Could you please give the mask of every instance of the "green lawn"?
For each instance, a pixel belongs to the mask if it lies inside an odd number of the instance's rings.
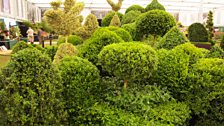
[[[0,68],[4,67],[9,61],[10,60],[10,56],[8,55],[0,55]]]

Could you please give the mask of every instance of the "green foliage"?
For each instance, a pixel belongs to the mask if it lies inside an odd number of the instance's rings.
[[[143,42],[153,47],[154,48],[156,48],[157,43],[161,41],[162,37],[158,36],[148,35],[148,36],[143,38],[142,42]]]
[[[115,12],[109,12],[104,18],[103,16],[102,22],[102,26],[105,27],[110,25],[111,21],[115,14]],[[123,16],[123,14],[118,12],[117,13],[117,14],[120,20],[122,20]]]
[[[159,49],[162,48],[167,49],[171,49],[178,45],[182,44],[189,41],[186,37],[180,30],[176,25],[175,27],[174,27],[168,31],[159,42],[157,45],[158,50]]]
[[[130,32],[128,32],[122,28],[114,27],[110,26],[112,27],[107,27],[107,29],[114,32],[125,41],[128,42],[132,41],[132,36],[128,33]]]
[[[224,36],[223,34],[222,39],[220,45],[221,48],[224,49]]]
[[[77,54],[78,52],[78,51],[75,46],[74,46],[70,43],[64,43],[60,45],[59,45],[58,49],[55,55],[53,63],[58,64],[64,57],[69,56],[73,56]]]
[[[46,47],[45,48],[45,52],[44,53],[48,55],[50,58],[52,62],[54,60],[54,56],[55,56],[58,49],[58,46],[48,46]]]
[[[115,14],[112,19],[109,26],[121,27],[119,26],[121,26],[121,22],[117,14]]]
[[[83,43],[83,39],[78,36],[74,35],[71,35],[69,36],[67,41],[69,42],[67,43],[70,43],[75,46],[78,45],[79,45]],[[57,44],[58,45],[63,44],[61,43],[65,43],[66,39],[65,41],[65,37],[59,37]]]
[[[128,43],[124,43],[112,44],[105,47],[103,49],[100,53],[98,57],[99,61],[99,63],[103,68],[104,69],[110,73],[121,79],[129,81],[134,80],[139,80],[152,77],[152,73],[156,70],[157,66],[157,54],[155,50],[149,46],[144,44],[134,42],[130,42]]]
[[[131,23],[135,22],[135,21],[137,18],[141,13],[140,11],[130,11],[124,15],[121,22],[122,24],[122,25]]]
[[[223,86],[224,78],[224,60],[215,58],[213,59],[203,59],[199,60],[196,64],[193,65],[193,69],[191,71],[188,76],[188,80],[186,82],[191,86],[189,89],[187,100],[190,106],[194,113],[202,118],[206,118],[212,120],[213,120],[218,123],[218,122],[222,122],[224,121],[224,117],[223,115],[224,111],[223,105],[224,107],[224,96],[223,98],[224,90],[223,92],[224,84]]]
[[[13,39],[19,37],[21,33],[19,27],[17,26],[13,26],[9,29],[10,33],[10,38]]]
[[[27,27],[31,27],[33,29],[37,29],[36,25],[29,21],[25,20],[23,20],[22,24],[26,26]]]
[[[210,53],[207,53],[206,57],[209,58],[218,58],[223,59],[224,57],[224,52],[222,48],[218,46],[213,46],[209,52]]]
[[[41,21],[43,22],[40,22],[38,27],[43,29],[45,31],[49,33],[53,32],[54,28],[53,30],[52,27],[44,20]]]
[[[214,29],[213,16],[213,12],[211,11],[209,11],[208,16],[208,18],[206,22],[206,27],[208,31],[208,41],[211,42],[212,42],[212,38],[214,35]]]
[[[3,31],[7,30],[6,29],[5,23],[2,21],[0,21],[0,29]]]
[[[145,11],[157,10],[161,10],[166,11],[163,5],[158,2],[158,0],[154,0],[148,5],[147,6],[145,9]]]
[[[133,5],[129,7],[128,7],[125,12],[125,14],[126,14],[131,11],[140,11],[142,13],[146,12],[145,11],[145,10],[142,6],[138,5]]]
[[[150,34],[154,36],[162,36],[166,34],[173,26],[176,26],[176,23],[174,17],[168,13],[164,11],[160,10],[153,10],[148,12],[147,12],[139,16],[139,17],[136,22],[136,30],[137,36],[136,36],[138,40],[140,40],[145,36],[149,35]]]
[[[13,55],[10,62],[3,70],[3,74],[5,78],[5,82],[3,84],[3,88],[1,92],[1,102],[3,106],[1,106],[6,114],[7,120],[7,125],[63,125],[67,118],[67,113],[64,106],[64,102],[61,94],[63,90],[62,84],[60,83],[61,79],[59,72],[53,64],[51,63],[50,58],[40,52],[36,49],[25,49]]]
[[[98,59],[97,57],[100,52],[104,46],[106,46],[113,43],[125,42],[114,32],[110,31],[107,29],[98,29],[89,40],[87,40],[80,48],[78,56],[79,54],[79,56],[87,59],[94,64],[97,64]]]
[[[200,23],[195,23],[191,25],[190,25],[188,29],[188,37],[191,42],[207,42],[208,40],[208,33],[205,27]]]
[[[123,0],[118,0],[118,3],[116,4],[111,0],[107,0],[108,4],[111,6],[113,11],[118,12],[121,8]]]
[[[32,46],[27,43],[23,41],[20,41],[16,43],[16,44],[12,49],[12,54],[14,54],[21,50],[28,48],[32,48]]]
[[[69,124],[72,125],[77,125],[78,121],[76,121],[83,118],[79,115],[86,112],[87,112],[88,107],[91,107],[96,101],[98,93],[99,87],[98,89],[99,84],[99,80],[100,78],[98,69],[91,63],[87,60],[74,56],[72,57],[67,57],[62,60],[59,65],[59,70],[61,71],[62,81],[63,84],[65,88],[64,93],[63,93],[65,98],[68,111],[69,115]]]
[[[136,40],[136,36],[135,38],[136,34],[136,24],[135,23],[131,23],[129,24],[125,24],[121,26],[123,27],[120,27],[129,32],[133,39],[134,40]]]

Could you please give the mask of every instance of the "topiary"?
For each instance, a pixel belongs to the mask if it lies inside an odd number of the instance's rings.
[[[199,60],[196,64],[194,64],[192,69],[190,72],[186,81],[191,86],[188,91],[188,96],[187,94],[186,100],[195,114],[201,117],[209,119],[215,120],[215,122],[223,122],[224,120],[224,110],[223,106],[224,104],[224,96],[223,98],[224,90],[223,92],[224,84],[223,86],[224,78],[224,60],[222,59],[212,58],[214,59],[203,59]]]
[[[131,23],[135,22],[135,21],[137,18],[141,13],[140,11],[130,11],[124,15],[121,22],[122,25]]]
[[[68,109],[69,116],[68,121],[69,119],[69,125],[75,125],[79,123],[77,120],[81,119],[80,115],[84,112],[87,112],[88,108],[92,106],[96,101],[98,93],[97,94],[98,90],[99,82],[100,77],[98,69],[91,63],[87,60],[74,56],[72,57],[67,57],[62,60],[59,64],[59,70],[61,71],[62,81],[63,86],[64,85],[65,89],[63,94],[66,101],[67,111]]]
[[[130,23],[132,24],[125,24],[121,26],[123,27],[120,27],[129,32],[133,39],[133,40],[137,40],[135,36],[136,36],[136,24],[134,23]]]
[[[159,36],[147,35],[149,36],[145,36],[141,41],[153,47],[154,48],[156,48],[157,43],[163,38]]]
[[[128,7],[125,12],[125,14],[126,14],[131,11],[140,11],[142,13],[146,12],[145,11],[145,10],[142,6],[138,5],[133,5],[129,7]]]
[[[108,27],[107,29],[114,32],[125,41],[127,42],[132,41],[132,36],[128,33],[130,32],[128,32],[122,28],[114,27],[110,26],[112,27]]]
[[[143,37],[148,35],[150,34],[154,36],[162,36],[166,34],[173,26],[176,26],[176,23],[174,17],[168,13],[164,11],[160,10],[154,10],[147,12],[143,14],[140,16],[139,17],[136,22],[136,31],[137,35],[136,36],[138,40],[142,39]]]
[[[115,12],[109,12],[104,18],[103,16],[102,22],[102,26],[105,27],[110,25],[112,19],[115,14]],[[123,14],[118,12],[117,13],[117,14],[120,20],[122,20]]]
[[[74,46],[77,45],[82,44],[83,43],[83,39],[78,36],[74,35],[70,35],[68,38],[68,43],[70,43],[74,45]],[[60,37],[58,40],[57,45],[59,45],[63,43],[65,43],[65,37]]]
[[[155,50],[149,46],[147,45],[134,42],[128,42],[130,43],[126,43],[112,44],[103,48],[103,49],[98,56],[99,62],[103,69],[114,75],[119,78],[124,80],[124,88],[126,89],[128,81],[136,80],[140,80],[145,78],[149,79],[148,78],[152,77],[152,73],[156,70],[157,66],[157,54]]]
[[[32,48],[32,46],[27,43],[23,41],[20,41],[16,43],[16,44],[12,49],[12,54],[14,54],[21,50],[28,48]]]
[[[3,106],[7,119],[7,125],[64,125],[67,118],[67,114],[65,108],[63,99],[61,95],[63,88],[62,84],[60,83],[61,79],[58,69],[51,63],[50,58],[42,54],[38,49],[32,49],[28,48],[21,51],[13,55],[10,62],[3,70],[3,74],[6,80],[3,84],[3,89],[1,92],[1,102]]]
[[[64,43],[60,45],[59,45],[58,49],[55,55],[53,63],[56,64],[58,64],[64,57],[69,56],[73,56],[79,53],[78,52],[78,51],[75,46],[74,46],[70,43]]]
[[[223,50],[224,48],[224,35],[223,35],[221,41],[220,46]]]
[[[93,35],[90,39],[85,42],[84,43],[80,48],[79,53],[78,55],[83,58],[87,59],[91,62],[96,65],[98,60],[97,55],[99,54],[103,47],[113,43],[117,43],[124,42],[115,32],[110,31],[107,29],[98,29]]]
[[[207,53],[206,57],[209,58],[218,58],[223,59],[224,57],[224,52],[222,48],[218,46],[212,46],[211,51],[210,49],[209,53]]]
[[[189,41],[186,37],[180,30],[176,25],[175,27],[174,27],[168,31],[165,35],[159,42],[157,45],[158,50],[159,49],[162,48],[167,49],[171,49],[178,45],[182,44]]]
[[[193,23],[193,24],[189,26],[188,31],[188,37],[191,42],[208,42],[208,33],[206,29],[203,25],[204,24],[198,23]]]
[[[146,11],[157,10],[155,9],[160,10],[166,11],[163,5],[158,2],[158,0],[154,0],[148,5],[147,6],[145,9]]]
[[[109,26],[121,27],[119,26],[121,26],[121,22],[117,14],[115,14],[112,19]]]
[[[45,50],[44,53],[48,55],[52,61],[54,60],[54,56],[55,56],[58,49],[58,46],[47,46],[46,48],[45,46]]]

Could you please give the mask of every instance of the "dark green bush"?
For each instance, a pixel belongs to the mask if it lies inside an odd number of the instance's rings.
[[[134,42],[130,42],[128,43],[124,43],[112,44],[105,47],[103,49],[98,56],[99,62],[99,63],[102,67],[104,69],[110,73],[121,79],[125,80],[125,89],[126,87],[127,81],[138,80],[139,80],[152,77],[153,72],[156,70],[157,66],[157,61],[158,61],[156,52],[152,47],[145,44],[138,43]]]
[[[47,54],[53,62],[54,59],[54,55],[55,56],[58,49],[58,46],[48,46],[46,47],[45,48],[45,54]]]
[[[58,49],[54,57],[54,59],[53,63],[58,64],[64,57],[69,56],[74,56],[78,54],[78,51],[75,46],[74,46],[70,43],[61,43],[63,44],[59,45]]]
[[[1,106],[6,114],[7,120],[7,125],[63,125],[65,120],[67,120],[67,114],[64,105],[63,96],[62,98],[61,94],[63,90],[63,86],[61,83],[61,78],[58,70],[51,62],[50,58],[42,53],[36,49],[25,49],[13,55],[10,62],[3,70],[3,74],[5,78],[5,82],[3,84],[3,89],[1,93],[1,102],[3,106]]]
[[[209,58],[218,58],[223,59],[224,57],[224,52],[222,48],[218,46],[213,46],[209,52],[210,53],[207,53],[206,57]]]
[[[62,81],[63,84],[65,88],[64,93],[63,92],[66,101],[66,105],[68,110],[69,116],[69,121],[70,125],[75,125],[79,119],[82,112],[84,112],[96,102],[97,97],[99,88],[98,89],[99,84],[99,80],[100,78],[98,69],[91,63],[87,60],[74,56],[72,57],[67,57],[62,60],[59,65],[59,70],[61,71]]]
[[[102,26],[105,27],[110,25],[112,19],[115,14],[115,12],[109,12],[104,18],[103,16],[102,22]],[[117,13],[120,20],[122,20],[123,14],[118,12],[119,13]]]
[[[96,65],[98,60],[98,55],[104,46],[106,46],[113,43],[117,43],[124,42],[115,32],[110,31],[107,29],[98,29],[93,35],[90,39],[85,42],[84,43],[80,48],[79,52],[79,56],[89,60],[91,62]]]
[[[224,48],[224,35],[223,35],[221,41],[220,46],[223,50]]]
[[[142,13],[146,12],[145,11],[145,10],[142,6],[138,5],[133,5],[129,7],[128,7],[125,12],[125,14],[126,14],[131,11],[140,11]]]
[[[21,50],[28,48],[32,48],[32,46],[27,43],[23,41],[20,41],[16,43],[16,44],[12,49],[12,54],[14,54]]]
[[[74,35],[70,35],[68,38],[68,43],[70,43],[74,45],[75,46],[83,43],[83,39],[81,37]],[[63,43],[65,43],[65,37],[60,37],[58,40],[57,44],[59,45]]]
[[[153,10],[148,12],[147,12],[139,16],[139,17],[136,22],[136,31],[138,40],[141,40],[144,36],[148,36],[150,34],[154,36],[162,36],[166,34],[172,27],[176,25],[176,22],[173,16],[170,14],[164,11],[160,10]]]
[[[167,32],[159,42],[157,45],[158,50],[159,49],[162,48],[167,49],[171,49],[178,45],[182,44],[188,41],[189,41],[186,37],[180,30],[176,25],[175,27],[174,27]]]
[[[191,86],[188,93],[187,98],[188,103],[195,114],[199,116],[200,118],[204,118],[208,119],[213,120],[218,123],[223,122],[224,122],[224,107],[223,109],[224,103],[224,96],[223,98],[224,90],[223,92],[224,86],[224,73],[224,60],[215,58],[213,59],[203,59],[199,60],[196,64],[194,64],[192,69],[188,76],[186,83]]]
[[[145,11],[157,10],[155,9],[160,10],[166,11],[165,10],[165,9],[163,5],[158,2],[158,0],[154,0],[148,5],[147,6],[145,9]]]
[[[131,23],[129,24],[125,24],[121,26],[123,27],[120,27],[129,32],[133,39],[133,40],[137,40],[135,36],[136,36],[136,24],[135,23]]]
[[[208,42],[208,33],[206,29],[203,25],[204,24],[198,23],[193,23],[193,24],[189,26],[188,31],[188,37],[191,42]]]
[[[124,15],[121,22],[122,25],[131,23],[135,22],[135,21],[137,18],[141,13],[140,11],[130,11]]]
[[[114,27],[108,27],[107,29],[114,32],[119,36],[125,41],[128,42],[132,41],[132,37],[129,32],[128,32],[122,28]]]

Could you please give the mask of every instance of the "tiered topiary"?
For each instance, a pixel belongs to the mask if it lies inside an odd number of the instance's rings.
[[[59,64],[59,70],[61,71],[62,81],[63,86],[64,85],[65,89],[63,94],[66,101],[66,107],[68,111],[69,116],[68,121],[69,119],[69,125],[78,125],[79,123],[80,115],[85,112],[87,112],[89,107],[93,106],[97,99],[97,97],[99,89],[99,81],[100,77],[98,69],[91,63],[88,60],[80,58],[76,56],[72,56],[74,57],[68,57],[63,59]]]
[[[102,26],[105,27],[110,25],[112,19],[115,14],[115,12],[109,12],[104,18],[103,16],[102,22]],[[122,20],[123,16],[123,14],[118,12],[117,14],[120,20]]]
[[[140,11],[142,13],[146,12],[145,11],[145,10],[142,6],[138,5],[133,5],[129,7],[128,7],[125,12],[125,14],[126,14],[131,11]]]
[[[50,58],[47,56],[42,54],[39,50],[33,48],[31,49],[25,49],[13,55],[9,64],[4,68],[3,73],[5,80],[6,80],[3,84],[3,88],[0,94],[2,104],[1,108],[4,108],[4,112],[7,119],[7,125],[66,125],[65,123],[67,119],[67,114],[65,109],[65,105],[61,94],[63,90],[63,86],[61,83],[61,78],[58,70],[51,62]]]
[[[159,49],[162,48],[167,49],[171,49],[178,45],[182,44],[189,41],[186,37],[180,30],[176,25],[175,27],[173,27],[170,31],[166,33],[164,37],[161,39],[157,45],[158,50]]]
[[[176,22],[173,16],[170,14],[164,11],[160,10],[153,10],[143,14],[140,16],[139,17],[136,22],[136,30],[137,36],[136,36],[138,40],[141,40],[144,36],[148,36],[150,34],[154,36],[162,36],[166,34],[173,26],[176,26]]]
[[[211,11],[209,11],[208,16],[208,18],[206,22],[206,27],[208,31],[208,41],[210,42],[214,41],[212,39],[214,35],[214,29],[213,16],[213,12]]]
[[[111,21],[109,26],[121,27],[119,26],[121,26],[121,22],[119,18],[117,12],[113,17]]]
[[[191,25],[190,25],[188,29],[188,37],[191,42],[208,42],[208,33],[206,29],[203,25],[204,24],[199,23],[195,23]]]
[[[85,42],[84,43],[80,48],[79,51],[79,56],[87,59],[91,62],[96,65],[98,60],[97,55],[99,54],[103,47],[113,43],[117,43],[124,42],[116,33],[111,31],[107,29],[98,29],[93,35],[90,39]]]
[[[131,23],[135,22],[135,21],[137,18],[141,13],[140,11],[130,11],[124,15],[121,22],[122,24],[122,25]]]
[[[152,77],[152,73],[156,70],[157,66],[157,54],[155,50],[151,47],[147,45],[134,42],[128,42],[130,43],[126,43],[112,44],[103,48],[98,57],[99,61],[99,63],[105,70],[119,78],[124,80],[124,88],[126,89],[128,82],[129,81],[147,79],[151,77]]]
[[[133,39],[133,40],[137,40],[135,36],[136,36],[136,24],[135,23],[131,23],[129,24],[125,24],[121,26],[123,27],[120,27],[129,32]]]
[[[154,0],[148,5],[147,6],[145,9],[146,11],[157,10],[161,10],[165,11],[165,9],[163,5],[158,2],[158,0]]]
[[[79,53],[78,52],[78,51],[75,46],[74,46],[70,43],[64,43],[60,45],[59,45],[58,49],[55,55],[53,63],[58,64],[64,57],[69,56],[73,56]]]
[[[70,43],[74,45],[75,46],[83,43],[83,39],[76,35],[70,35],[68,38],[68,43]],[[57,45],[59,45],[63,43],[65,43],[66,39],[65,41],[65,37],[60,37],[58,40]]]

